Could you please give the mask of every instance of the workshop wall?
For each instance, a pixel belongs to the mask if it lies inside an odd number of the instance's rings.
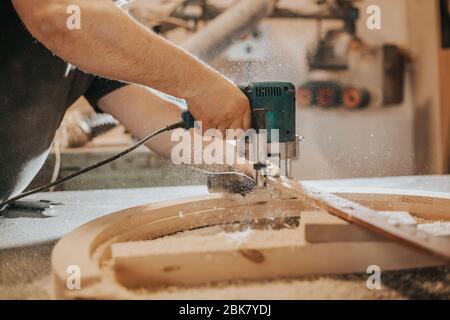
[[[300,148],[301,158],[294,162],[294,173],[296,177],[304,179],[342,178],[355,177],[409,175],[415,173],[414,138],[414,113],[410,85],[410,75],[406,73],[406,80],[404,100],[401,104],[387,107],[375,106],[360,111],[332,110],[317,108],[298,108],[297,119],[297,132],[306,138]],[[291,81],[298,86],[308,80],[310,75],[306,60],[306,51],[314,44],[317,30],[317,23],[312,20],[279,20],[272,19],[263,23],[262,29],[267,38],[268,44],[262,49],[265,56],[263,60],[247,62],[239,61],[230,61],[230,50],[216,61],[216,66],[237,82],[271,80]],[[406,47],[409,41],[407,0],[391,1],[387,0],[360,1],[361,17],[358,23],[358,34],[367,45],[380,46],[384,43],[388,43]],[[366,7],[373,4],[379,5],[382,13],[382,30],[368,30],[366,23]],[[344,79],[358,83],[362,81],[370,82],[370,76],[363,71],[351,73],[346,72],[319,74],[319,78],[337,80]],[[340,22],[323,23],[323,30],[340,24]],[[301,8],[300,1],[295,1],[297,7]],[[379,101],[380,97],[373,97]]]
[[[436,110],[439,104],[439,92],[436,78],[439,71],[433,57],[436,53],[435,34],[427,28],[432,25],[435,8],[429,6],[429,0],[363,0],[358,3],[360,18],[357,24],[358,34],[365,46],[376,49],[368,50],[369,62],[364,62],[367,57],[351,59],[351,71],[327,72],[310,72],[307,62],[307,52],[316,42],[318,27],[317,21],[302,19],[266,19],[261,25],[257,39],[251,42],[252,50],[248,52],[248,42],[245,40],[234,44],[211,64],[237,83],[253,81],[291,81],[298,87],[311,80],[326,80],[367,86],[372,89],[371,105],[367,109],[349,111],[342,108],[317,108],[297,106],[297,132],[305,138],[300,147],[300,158],[293,163],[294,176],[304,179],[321,179],[422,174],[439,172],[439,129],[434,125],[439,119],[439,114]],[[203,183],[204,179],[182,168],[175,168],[152,153],[140,152],[92,174],[92,179],[83,178],[63,186],[67,190],[188,184]],[[383,44],[394,44],[403,49],[414,63],[408,64],[405,73],[404,94],[403,103],[383,106],[380,49]],[[66,175],[98,159],[107,156],[109,151],[103,147],[94,152],[88,148],[62,154],[60,175]],[[381,30],[369,30],[366,25],[367,15],[366,10],[369,5],[378,5],[381,9]],[[281,0],[279,4],[307,12],[313,12],[314,2],[310,0]],[[49,180],[55,166],[55,158],[53,152],[35,185]],[[177,28],[168,34],[170,40],[180,43],[190,34]],[[322,24],[322,33],[329,29],[340,27],[341,22],[328,22]],[[223,4],[233,1],[214,0]],[[110,179],[113,172],[116,176]]]

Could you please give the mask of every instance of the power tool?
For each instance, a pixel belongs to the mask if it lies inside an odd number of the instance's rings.
[[[299,137],[295,133],[295,113],[296,109],[295,98],[295,87],[292,83],[284,82],[254,82],[240,87],[244,94],[248,97],[252,111],[252,127],[266,139],[264,149],[268,157],[259,158],[254,164],[255,180],[243,174],[229,172],[221,173],[211,173],[208,178],[208,185],[210,189],[218,186],[229,192],[245,194],[251,191],[256,186],[265,187],[266,168],[269,162],[278,159],[280,167],[286,177],[291,177],[291,160],[298,156]],[[53,182],[38,187],[22,193],[0,203],[0,211],[8,205],[28,196],[51,188],[116,160],[130,153],[160,134],[179,128],[190,129],[195,127],[195,120],[190,112],[186,111],[182,115],[182,121],[169,125],[149,134],[134,145],[111,157],[94,164]],[[277,141],[273,140],[275,136]],[[245,145],[250,148],[249,144]]]
[[[281,169],[284,176],[290,177],[292,173],[291,160],[297,158],[299,153],[299,136],[296,135],[296,112],[295,87],[292,83],[286,82],[253,82],[239,87],[249,100],[252,111],[252,127],[257,133],[267,137],[265,149],[267,153],[267,157],[258,158],[253,166],[255,171],[255,182],[258,187],[263,187],[265,184],[266,168],[269,161],[279,161],[278,165]],[[182,115],[185,122],[185,127],[194,127],[194,117],[187,111]],[[250,145],[246,143],[247,147],[245,153],[248,157]],[[215,183],[209,181],[207,185]]]

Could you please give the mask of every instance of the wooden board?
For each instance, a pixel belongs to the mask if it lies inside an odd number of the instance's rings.
[[[148,288],[165,285],[196,285],[234,280],[261,280],[275,278],[289,278],[312,274],[334,274],[356,272],[365,273],[369,265],[378,265],[383,271],[432,266],[443,262],[438,259],[431,259],[427,255],[405,247],[353,225],[321,211],[301,213],[301,226],[296,229],[269,231],[249,230],[236,233],[222,233],[204,236],[184,236],[181,241],[178,237],[134,242],[112,244],[112,264],[115,277],[120,284],[128,288]],[[327,234],[327,238],[314,238],[314,235]],[[311,241],[306,241],[308,232]]]
[[[101,269],[102,263],[111,257],[111,247],[113,243],[156,238],[181,231],[236,221],[249,221],[270,216],[274,218],[299,215],[299,211],[312,208],[294,199],[273,198],[272,194],[264,192],[262,194],[256,193],[244,198],[238,195],[218,194],[164,202],[140,206],[123,210],[95,220],[75,230],[60,240],[56,245],[52,254],[52,269],[54,277],[54,293],[57,298],[69,298],[82,296],[84,291],[72,291],[67,289],[66,282],[68,277],[67,270],[69,266],[76,265],[82,270],[81,287],[87,288],[95,285],[105,280]]]
[[[441,192],[419,191],[415,190],[393,189],[379,188],[361,187],[357,188],[353,187],[345,188],[320,188],[324,191],[358,203],[377,211],[406,211],[416,216],[424,219],[450,221],[450,194]]]
[[[391,239],[394,239],[442,258],[450,263],[450,239],[442,237],[431,237],[428,233],[424,232],[413,225],[405,224],[390,224],[387,217],[380,214],[376,211],[360,204],[313,187],[305,183],[283,177],[278,178],[268,177],[269,185],[278,190],[292,193],[307,202],[317,206],[340,218],[363,227],[367,229],[378,233]]]
[[[415,152],[417,173],[424,174],[430,173],[440,174],[449,172],[450,133],[450,93],[448,89],[450,78],[450,50],[442,48],[440,24],[439,1],[407,0],[410,42],[407,47],[411,52],[414,63],[412,87],[415,124],[414,130],[415,138]]]
[[[304,225],[305,231],[305,240],[312,243],[333,242],[343,242],[382,241],[386,241],[386,238],[378,234],[369,231],[354,224],[351,224],[345,221],[327,213],[326,216],[324,214],[308,215],[302,216],[302,225]],[[407,212],[379,212],[389,217],[391,223],[395,223],[416,224],[414,219]]]
[[[216,194],[160,203],[150,204],[120,211],[93,221],[77,229],[59,241],[52,254],[52,269],[54,277],[54,292],[56,298],[88,298],[109,297],[120,298],[126,297],[127,288],[117,282],[114,273],[114,249],[121,243],[150,240],[181,231],[219,224],[242,221],[251,221],[264,218],[297,217],[304,211],[311,211],[312,207],[302,199],[296,198],[289,194],[268,189],[259,191],[244,197],[237,195]],[[293,255],[287,245],[281,250],[282,254],[278,259],[285,261],[288,266],[297,264],[303,266],[303,272],[313,271],[317,273],[354,272],[353,264],[347,263],[331,270],[331,265],[336,264],[338,257],[332,257],[331,253],[348,244],[344,252],[359,259],[368,259],[375,252],[380,256],[384,256],[392,268],[442,264],[443,261],[406,248],[396,243],[381,241],[343,241],[308,244],[308,259],[295,260],[297,255]],[[68,278],[67,267],[77,265],[81,271],[81,290],[70,290],[65,286]],[[270,278],[280,274],[282,269],[266,269],[260,276]],[[415,208],[412,204],[412,208],[418,215],[423,214],[424,207]],[[407,259],[402,255],[419,255],[414,258]],[[278,250],[273,250],[269,257],[278,255]],[[207,268],[203,273],[204,277],[209,277]],[[302,251],[298,245],[297,249],[300,258]],[[185,261],[179,255],[176,261]],[[405,261],[409,264],[397,265]],[[271,251],[270,242],[267,250]],[[227,277],[236,276],[231,273]],[[323,260],[317,258],[323,256]]]

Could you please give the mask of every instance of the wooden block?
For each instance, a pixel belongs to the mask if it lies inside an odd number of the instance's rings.
[[[247,231],[232,233],[223,233],[205,236],[184,236],[180,239],[174,238],[167,238],[150,241],[133,242],[113,244],[111,248],[115,274],[117,281],[129,287],[150,286],[184,284],[195,284],[230,280],[247,279],[263,279],[286,276],[296,276],[295,266],[290,264],[290,259],[295,252],[305,244],[303,234],[299,229],[280,231]]]
[[[380,215],[387,217],[388,217],[388,223],[391,224],[395,225],[396,224],[415,225],[417,224],[416,220],[408,213],[410,212],[402,211],[378,211]]]
[[[389,218],[381,215],[377,211],[355,202],[336,195],[325,192],[308,184],[284,177],[275,178],[273,177],[267,177],[267,184],[277,190],[295,195],[300,199],[326,211],[340,218],[369,230],[385,236],[390,239],[395,239],[403,243],[442,258],[450,263],[450,238],[442,237],[433,237],[429,234],[417,228],[416,225],[398,223],[394,224],[389,223]],[[421,197],[419,200],[433,203],[434,199],[432,198]]]
[[[307,242],[316,243],[328,242],[369,241],[387,241],[386,237],[380,235],[353,224],[351,224],[343,220],[324,211],[318,211],[314,212],[301,212],[301,222],[304,227],[305,239]],[[406,224],[414,224],[416,223],[413,217],[408,212],[381,212],[379,214],[389,218],[389,223],[393,224],[397,223]]]
[[[214,235],[173,237],[138,242],[116,243],[111,246],[112,262],[111,266],[117,282],[129,288],[150,287],[168,285],[194,285],[234,280],[258,280],[288,277],[296,277],[309,274],[365,272],[369,265],[375,264],[384,270],[388,270],[439,265],[443,261],[390,241],[354,241],[311,243],[305,241],[302,227],[293,230],[265,231],[246,231],[235,233],[222,233]],[[334,221],[334,226],[354,227],[340,221]]]
[[[290,236],[283,230],[276,236],[257,236],[250,242],[246,241],[246,234],[238,233],[231,236],[232,242],[224,241],[223,236],[200,237],[191,241],[183,237],[170,244],[166,243],[167,239],[161,237],[183,231],[237,222],[247,223],[255,220],[299,217],[302,211],[315,207],[330,210],[333,214],[376,231],[446,258],[450,240],[443,236],[436,236],[407,224],[400,224],[399,230],[376,210],[406,210],[423,219],[450,219],[450,195],[415,194],[399,192],[392,194],[366,192],[343,193],[348,197],[368,205],[370,209],[342,198],[327,194],[294,181],[281,181],[270,179],[277,192],[269,188],[260,194],[251,194],[246,197],[237,195],[219,194],[167,201],[162,203],[153,203],[123,210],[95,220],[77,229],[59,241],[52,252],[52,270],[54,278],[54,292],[56,298],[72,298],[125,297],[121,284],[130,287],[143,287],[159,285],[197,284],[227,280],[256,279],[271,279],[279,277],[294,277],[310,274],[331,274],[365,272],[369,265],[377,265],[384,271],[444,265],[448,260],[440,259],[401,244],[388,241],[348,241],[315,243],[293,239],[305,239],[302,227]],[[67,290],[67,266],[78,265],[82,269],[81,290]],[[342,225],[341,220],[335,220],[334,224]]]
[[[450,237],[450,222],[434,222],[436,223],[431,223],[423,224],[419,225],[418,228],[434,236]]]

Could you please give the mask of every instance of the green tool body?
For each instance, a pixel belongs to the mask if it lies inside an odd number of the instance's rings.
[[[256,131],[267,130],[267,135],[268,143],[272,142],[271,140],[272,134],[271,130],[278,130],[279,140],[280,143],[293,141],[296,139],[295,120],[295,113],[296,109],[295,102],[295,87],[292,83],[284,82],[256,82],[240,87],[249,100],[252,111],[252,126]]]
[[[278,165],[285,176],[290,177],[292,171],[291,164],[291,160],[297,158],[298,154],[299,137],[296,134],[296,106],[295,87],[292,83],[286,82],[253,82],[239,87],[249,100],[252,113],[252,127],[258,134],[263,133],[267,138],[267,157],[262,160],[256,160],[253,165],[255,172],[254,177],[255,182],[258,187],[265,187],[266,168],[270,158],[272,163],[278,158]],[[182,114],[185,129],[194,128],[195,120],[188,110]],[[278,141],[272,141],[274,137]],[[274,148],[274,142],[278,142]],[[276,129],[278,132],[271,131]]]
[[[261,130],[267,130],[267,135],[268,143],[271,143],[271,130],[278,130],[279,138],[280,143],[296,141],[296,133],[295,123],[296,116],[295,93],[295,87],[292,83],[286,82],[256,82],[245,85],[239,87],[249,100],[252,111],[252,128],[258,132]],[[182,116],[186,129],[193,128],[195,120],[189,111],[185,111]]]

